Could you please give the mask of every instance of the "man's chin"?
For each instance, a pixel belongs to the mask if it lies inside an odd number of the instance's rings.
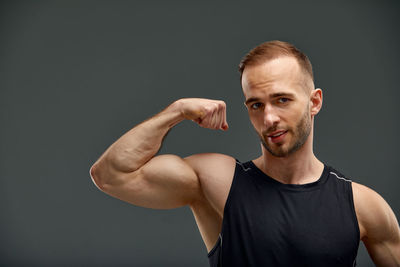
[[[265,141],[262,141],[262,144],[265,149],[273,156],[278,157],[285,157],[289,155],[289,153],[288,149],[285,149],[283,144],[277,143],[273,144],[272,146],[268,145]]]
[[[288,151],[284,150],[268,150],[267,148],[267,150],[271,155],[276,157],[283,158],[289,155]]]

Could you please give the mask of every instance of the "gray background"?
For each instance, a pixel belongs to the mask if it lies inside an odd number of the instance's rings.
[[[225,1],[2,1],[0,5],[0,228],[0,264],[7,266],[208,266],[207,253],[190,210],[186,207],[173,210],[153,210],[133,206],[110,197],[98,190],[90,180],[88,169],[107,147],[130,128],[161,110],[172,101],[184,97],[205,97],[226,100],[230,130],[226,132],[203,129],[190,122],[183,122],[170,132],[160,153],[173,153],[183,156],[201,152],[217,152],[229,154],[243,161],[259,156],[260,148],[247,117],[237,71],[238,62],[248,50],[262,42],[277,39],[292,42],[309,56],[313,64],[317,86],[324,90],[324,106],[316,120],[315,154],[324,162],[335,167],[354,180],[375,189],[389,202],[396,215],[400,217],[399,177],[397,173],[399,141],[399,100],[398,80],[400,65],[398,24],[400,9],[398,1],[274,1]],[[358,259],[359,266],[374,266],[361,244]]]

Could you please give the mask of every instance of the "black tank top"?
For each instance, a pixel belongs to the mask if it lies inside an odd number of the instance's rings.
[[[360,234],[354,207],[351,182],[337,171],[326,165],[320,178],[315,182],[302,185],[284,184],[268,176],[255,166],[252,161],[244,163],[237,161],[232,183],[224,209],[222,229],[217,242],[208,254],[210,267],[253,266],[259,267],[266,266],[322,266],[327,267],[354,266],[359,244]]]

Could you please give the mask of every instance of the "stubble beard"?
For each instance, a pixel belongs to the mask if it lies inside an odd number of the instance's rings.
[[[304,145],[311,131],[311,119],[309,113],[309,109],[307,108],[298,124],[295,126],[295,131],[289,128],[287,133],[293,133],[294,143],[285,148],[280,144],[273,144],[278,147],[273,148],[269,146],[266,140],[268,138],[266,135],[262,136],[263,135],[259,136],[262,144],[267,151],[276,157],[285,157],[295,152]],[[273,131],[268,131],[271,132]]]

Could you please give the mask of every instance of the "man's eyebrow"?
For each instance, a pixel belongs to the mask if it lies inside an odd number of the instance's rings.
[[[275,98],[284,96],[294,98],[295,96],[295,95],[291,93],[282,92],[278,92],[270,95],[271,98]]]
[[[245,101],[245,105],[247,105],[252,102],[255,102],[261,100],[257,97],[252,97],[250,98]]]
[[[273,98],[284,97],[282,96],[287,97],[293,98],[296,96],[292,93],[284,92],[278,92],[270,95],[270,98]],[[245,105],[247,105],[252,102],[255,102],[260,101],[260,98],[256,97],[251,97],[245,101]]]

